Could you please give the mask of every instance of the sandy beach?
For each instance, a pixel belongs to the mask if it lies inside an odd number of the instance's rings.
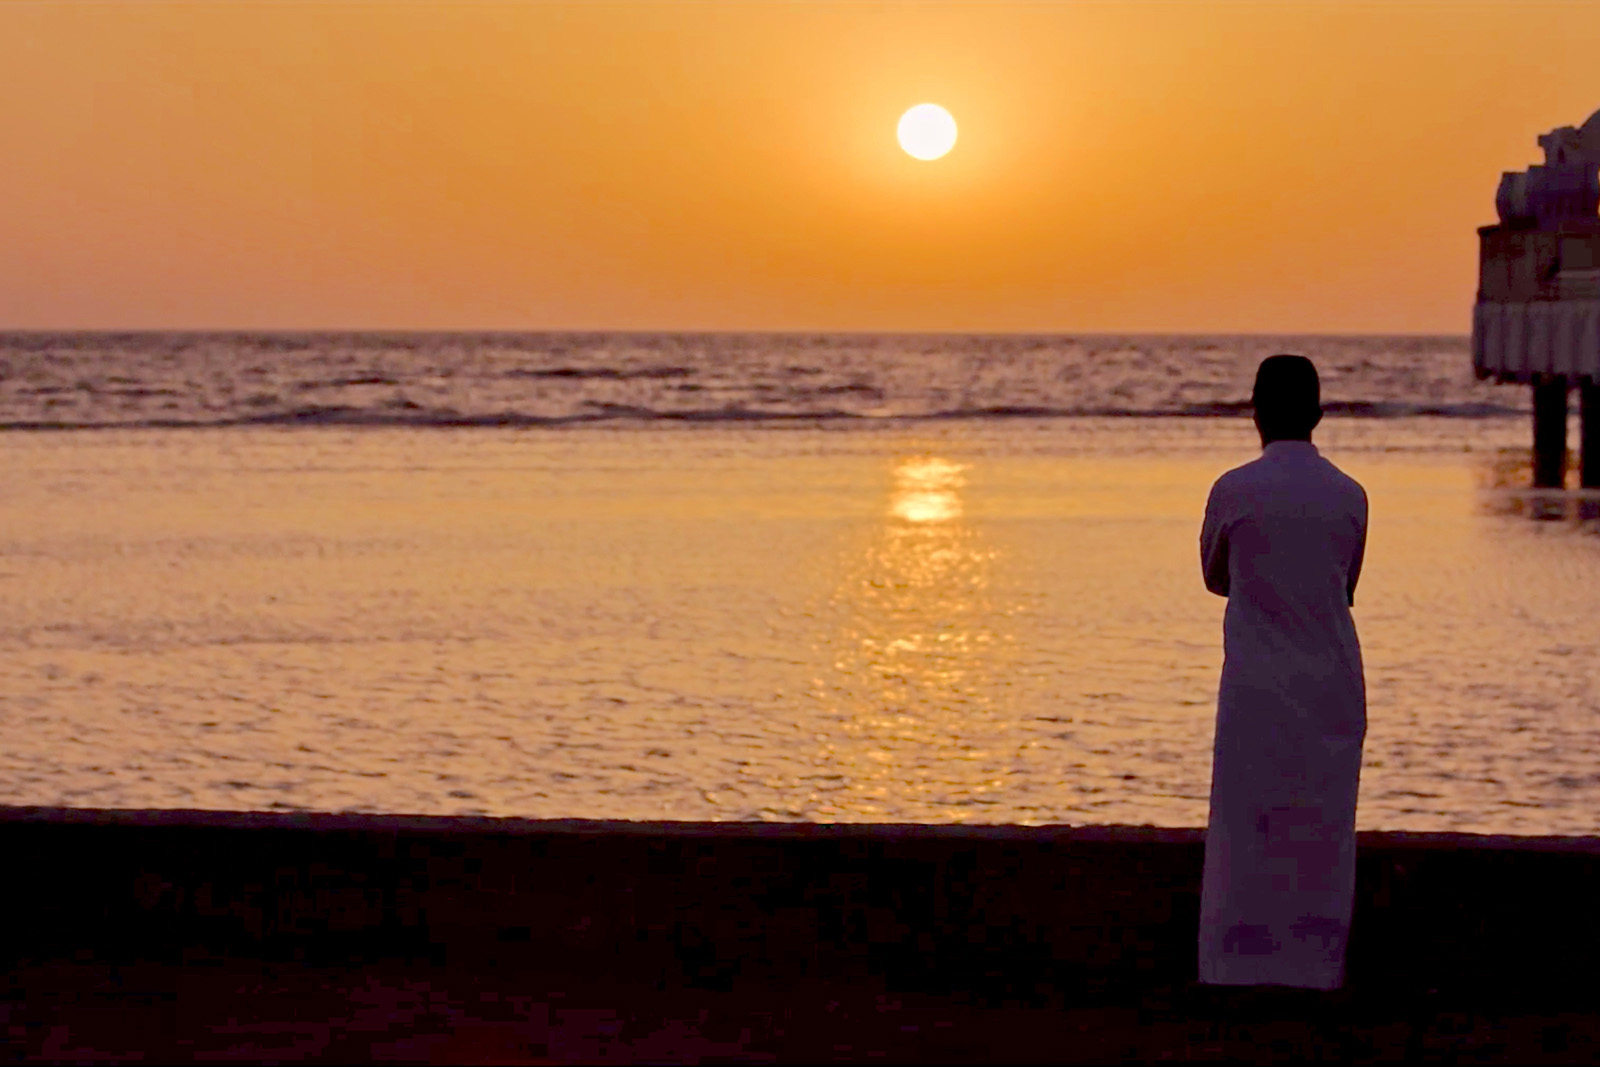
[[[28,1059],[475,1062],[809,1062],[1424,1061],[1589,1062],[1600,1044],[1589,958],[1600,939],[1590,905],[1600,858],[1598,839],[1366,833],[1361,837],[1348,989],[1332,996],[1206,989],[1193,983],[1201,846],[1198,831],[1122,827],[848,826],[509,820],[324,815],[0,809],[0,844],[36,876],[5,883],[0,904],[31,921],[14,936],[0,1013],[13,1053]],[[1530,913],[1557,936],[1528,937]]]

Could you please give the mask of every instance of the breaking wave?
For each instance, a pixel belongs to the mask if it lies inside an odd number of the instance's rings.
[[[955,409],[903,414],[867,414],[835,409],[792,411],[764,411],[741,408],[657,410],[628,405],[599,405],[597,410],[565,415],[543,415],[514,412],[467,414],[450,411],[368,409],[340,406],[313,406],[260,414],[208,419],[139,419],[114,421],[26,420],[0,422],[0,431],[52,431],[103,429],[177,429],[286,426],[484,428],[548,428],[606,423],[684,423],[913,422],[939,420],[1003,420],[1085,418],[1246,418],[1251,414],[1248,405],[1208,404],[1161,410],[1106,407],[1077,409],[1018,406]],[[1418,417],[1469,419],[1523,417],[1526,413],[1511,407],[1483,404],[1447,405],[1416,405],[1357,402],[1328,405],[1327,416],[1338,418],[1384,419]]]
[[[242,426],[558,427],[624,423],[851,424],[932,420],[1248,417],[1250,380],[1261,357],[1280,351],[1301,351],[1318,362],[1328,417],[1488,419],[1526,415],[1526,390],[1493,386],[1474,379],[1465,337],[1255,337],[614,334],[152,334],[0,334],[0,430],[164,429]]]

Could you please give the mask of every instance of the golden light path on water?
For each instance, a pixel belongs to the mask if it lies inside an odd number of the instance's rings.
[[[846,569],[833,600],[843,622],[832,665],[837,677],[831,692],[839,733],[823,741],[821,754],[834,768],[819,812],[887,817],[907,801],[951,807],[953,818],[1004,785],[982,743],[985,721],[994,718],[994,684],[1013,634],[997,629],[989,577],[996,553],[964,518],[962,494],[969,465],[932,455],[906,457],[895,462],[885,514],[867,551]]]

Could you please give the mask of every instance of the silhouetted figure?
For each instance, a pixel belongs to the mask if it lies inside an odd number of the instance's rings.
[[[1252,398],[1263,447],[1262,457],[1222,475],[1211,490],[1201,534],[1201,561],[1207,589],[1228,598],[1201,904],[1198,975],[1203,983],[1332,989],[1341,986],[1354,887],[1356,802],[1366,721],[1361,654],[1351,612],[1366,536],[1367,502],[1363,488],[1320,455],[1309,437],[1322,416],[1317,371],[1304,356],[1273,355],[1259,367]]]

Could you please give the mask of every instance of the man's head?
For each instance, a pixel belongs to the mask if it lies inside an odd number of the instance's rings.
[[[1264,359],[1258,369],[1252,395],[1255,422],[1264,445],[1276,440],[1310,440],[1311,433],[1321,419],[1320,386],[1316,369],[1309,359],[1300,355],[1278,354]]]

